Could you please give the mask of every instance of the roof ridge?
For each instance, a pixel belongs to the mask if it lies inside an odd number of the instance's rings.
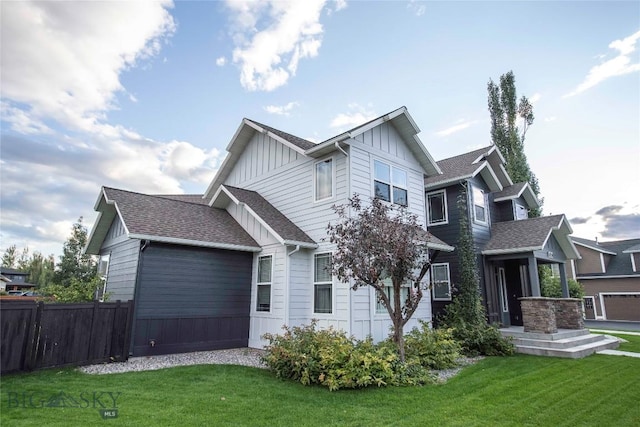
[[[479,153],[483,151],[487,151],[490,149],[495,145],[491,144],[490,145],[470,151],[466,152],[456,155],[445,158],[437,161],[437,163],[441,163],[440,162],[449,160],[462,157],[463,156],[468,156],[475,153],[481,154]]]
[[[184,203],[192,205],[200,206],[207,206],[206,204],[190,202],[188,201],[179,200],[171,198],[164,196],[169,196],[171,195],[150,194],[133,191],[120,189],[112,187],[104,186],[102,188],[112,190],[143,196],[155,198],[159,198],[173,202],[180,203]],[[198,193],[193,195],[199,195]]]

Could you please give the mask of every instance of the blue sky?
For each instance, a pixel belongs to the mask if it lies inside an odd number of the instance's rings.
[[[225,149],[244,116],[317,142],[404,105],[421,129],[420,138],[436,161],[490,144],[486,85],[513,69],[519,96],[526,95],[534,104],[535,121],[528,132],[525,147],[531,168],[539,178],[546,214],[565,213],[572,222],[575,236],[605,240],[640,237],[640,6],[638,2],[508,2],[310,1],[222,2],[1,2],[1,196],[0,251],[12,244],[58,256],[75,220],[82,215],[89,228],[98,216],[92,209],[102,185],[149,193],[203,193],[225,155]]]

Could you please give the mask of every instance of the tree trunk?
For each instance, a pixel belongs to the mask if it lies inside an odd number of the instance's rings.
[[[396,343],[401,364],[405,362],[405,342],[404,338],[403,331],[402,319],[394,319],[394,342]]]

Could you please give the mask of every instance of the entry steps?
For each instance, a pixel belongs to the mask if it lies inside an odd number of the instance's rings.
[[[500,330],[503,336],[512,337],[517,352],[527,354],[545,356],[569,358],[582,358],[606,349],[616,349],[619,345],[619,340],[614,336],[592,334],[586,329],[579,330],[559,329],[558,332],[550,334],[541,333],[525,332],[523,327],[510,327],[501,329]]]

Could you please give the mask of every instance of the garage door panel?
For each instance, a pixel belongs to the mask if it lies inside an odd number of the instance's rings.
[[[607,320],[619,320],[640,321],[640,295],[629,294],[625,295],[611,295],[603,294]]]

